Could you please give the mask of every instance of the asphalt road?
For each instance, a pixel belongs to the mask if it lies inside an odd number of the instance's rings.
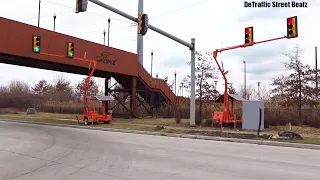
[[[266,146],[247,144],[189,139],[111,132],[69,128],[54,127],[29,124],[6,122],[0,122],[0,179],[33,180],[87,180],[92,179],[101,180],[105,179],[110,180],[186,180],[267,180],[320,180],[320,151],[303,149]]]

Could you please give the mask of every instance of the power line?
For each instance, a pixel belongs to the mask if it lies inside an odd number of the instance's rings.
[[[43,1],[54,4],[64,7],[69,8],[75,10],[75,9],[76,8],[72,7],[62,4],[58,3],[47,0],[43,0]],[[87,11],[85,12],[91,14],[98,16],[106,18],[109,18],[109,16],[107,16],[91,12]],[[112,20],[120,21],[128,23],[130,23],[132,22],[120,19],[112,18]]]
[[[198,5],[206,2],[210,0],[205,0],[203,1],[189,5],[181,8],[170,11],[159,15],[158,16],[149,18],[150,19],[155,19],[163,16],[166,15],[179,11],[184,9]]]
[[[29,20],[38,19],[38,17],[32,17],[34,18],[29,18],[21,20],[19,21],[25,21]],[[57,15],[60,14],[58,15],[70,13],[75,11],[67,11],[65,12],[57,13]],[[41,18],[51,17],[54,15],[52,14],[50,15],[45,15],[39,17]]]
[[[101,30],[95,30],[83,32],[76,32],[79,34],[88,34],[95,33],[99,33],[101,32],[102,34],[103,30],[104,29],[99,29]],[[119,27],[109,29],[112,30],[116,30],[126,28],[131,27],[133,26],[121,26]],[[74,30],[69,29],[65,29],[59,28],[57,29],[60,30],[64,31],[73,32],[74,34]]]

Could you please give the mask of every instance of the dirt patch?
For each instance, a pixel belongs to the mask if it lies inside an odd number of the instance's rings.
[[[237,133],[220,132],[218,131],[198,131],[194,130],[192,131],[186,131],[187,134],[201,135],[206,136],[211,136],[222,137],[231,138],[248,139],[254,139],[258,137],[257,135],[253,134]]]
[[[164,126],[156,126],[154,130],[156,131],[160,131],[160,130],[164,129]]]

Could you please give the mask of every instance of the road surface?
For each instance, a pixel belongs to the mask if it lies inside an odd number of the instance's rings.
[[[8,122],[0,122],[0,179],[31,180],[87,180],[92,179],[101,180],[105,179],[112,180],[211,180],[315,180],[320,180],[320,151],[312,150],[246,144],[189,139],[122,133],[58,127]]]

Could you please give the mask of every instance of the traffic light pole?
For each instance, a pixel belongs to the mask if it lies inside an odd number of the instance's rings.
[[[139,32],[139,26],[137,26],[137,51],[139,63],[143,66],[143,34],[142,36]],[[143,0],[139,0],[138,3],[138,14],[141,13],[143,14]]]
[[[183,40],[164,31],[156,27],[149,24],[148,23],[148,28],[156,32],[185,46],[189,48],[191,52],[191,87],[190,108],[190,126],[195,126],[195,39],[193,38],[191,39],[191,43],[189,43]],[[109,10],[126,18],[137,23],[138,23],[138,18],[132,16],[128,14],[110,6],[98,0],[88,0],[91,2],[97,5]],[[140,5],[143,6],[143,2],[141,5],[140,2],[143,0],[139,0],[139,11],[140,13],[140,10],[143,10],[143,7],[140,7]],[[139,45],[139,36],[141,36],[142,35],[138,35],[138,48],[140,47]],[[144,56],[141,54],[137,54],[142,57]],[[142,50],[144,46],[141,46]],[[140,61],[140,56],[139,59]]]

